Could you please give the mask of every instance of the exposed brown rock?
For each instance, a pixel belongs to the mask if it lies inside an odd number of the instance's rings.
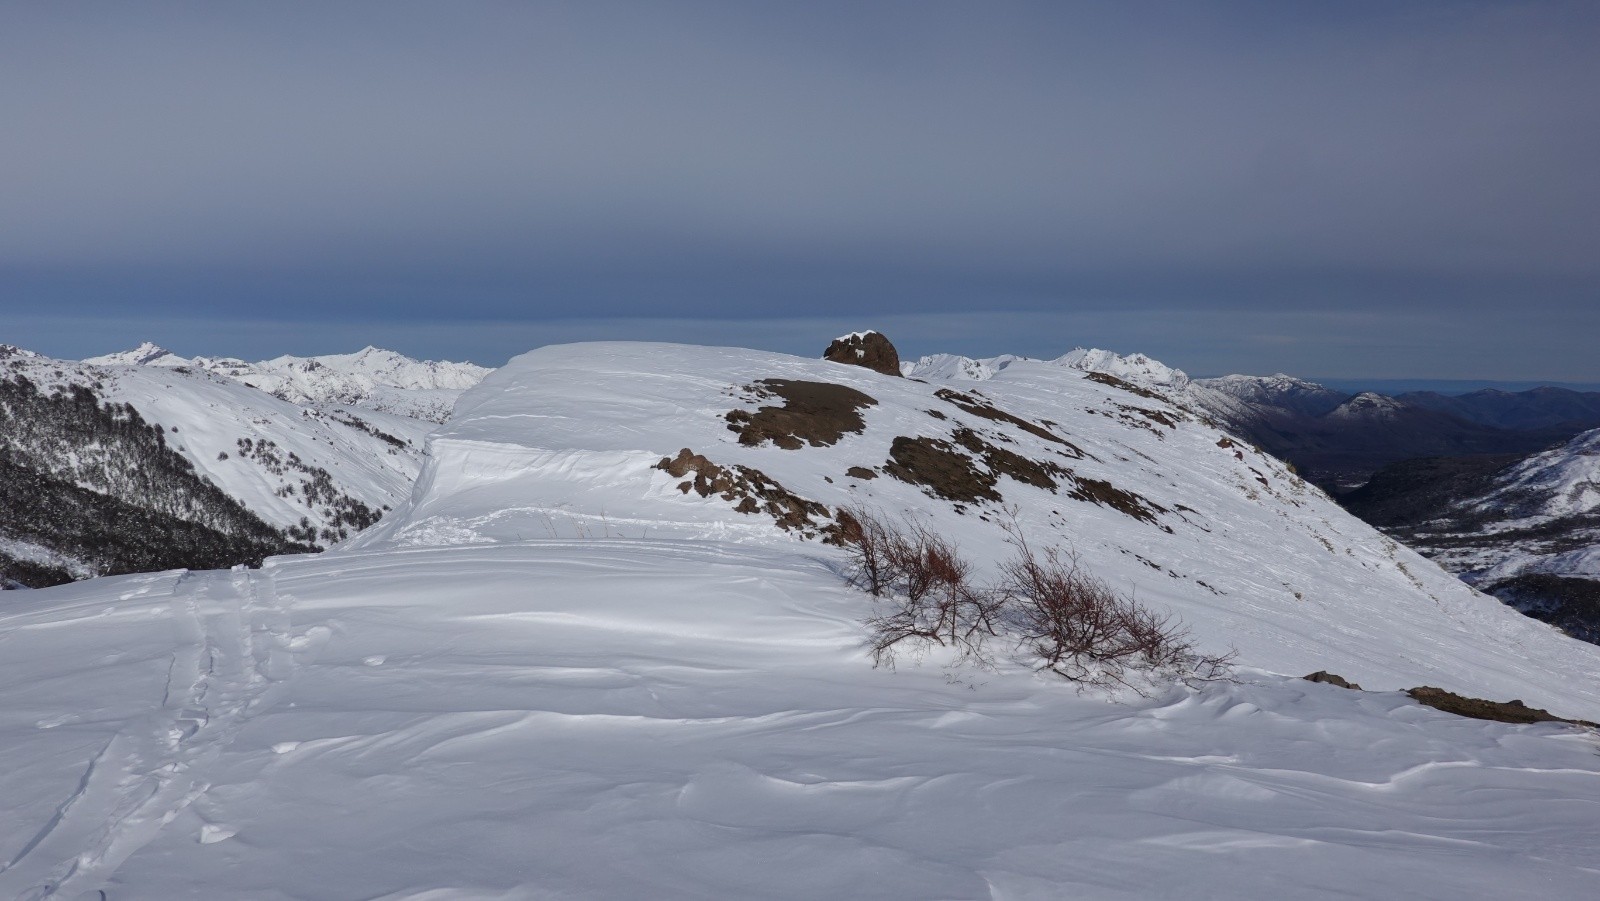
[[[1149,399],[1164,400],[1160,395],[1153,391],[1133,384],[1110,374],[1099,372],[1087,372],[1085,377],[1090,380],[1111,386]]]
[[[1028,433],[1064,446],[1073,457],[1081,459],[1084,455],[1082,451],[1070,442],[1056,435],[1042,426],[1028,421],[1002,410],[984,400],[972,395],[942,387],[935,392],[936,396],[970,414],[994,421],[1010,424]]]
[[[847,476],[864,480],[868,480],[876,478],[878,474],[874,470],[859,466],[851,466],[846,471]]]
[[[1054,492],[1059,485],[1054,478],[1071,478],[1070,471],[1050,461],[1037,461],[986,442],[976,433],[969,429],[958,428],[951,434],[956,442],[968,450],[979,455],[994,473],[1006,475],[1023,483]]]
[[[1440,710],[1466,717],[1501,722],[1523,724],[1542,722],[1559,722],[1592,727],[1597,725],[1586,721],[1568,719],[1556,716],[1543,709],[1527,707],[1521,700],[1498,702],[1464,696],[1431,686],[1423,686],[1407,690],[1406,694],[1420,703]]]
[[[675,458],[663,457],[655,467],[677,478],[694,475],[677,486],[684,494],[692,490],[702,497],[717,495],[726,501],[736,502],[735,511],[743,514],[768,513],[780,528],[799,531],[807,538],[822,536],[826,540],[837,541],[839,526],[831,522],[817,522],[831,518],[827,506],[796,495],[761,471],[740,465],[725,467],[714,463],[704,456],[683,447]]]
[[[890,459],[883,467],[884,472],[907,483],[924,486],[934,495],[948,500],[974,502],[982,500],[998,501],[1002,498],[994,488],[998,477],[979,466],[976,460],[958,451],[949,442],[927,437],[914,438],[899,436],[892,442]]]
[[[1308,681],[1335,685],[1339,687],[1358,691],[1362,690],[1360,685],[1350,682],[1342,677],[1325,671],[1318,671],[1302,677]]]
[[[834,340],[824,352],[823,358],[830,361],[863,367],[887,375],[901,377],[899,355],[892,343],[883,334],[873,331],[845,336]]]
[[[759,397],[778,397],[784,401],[783,407],[763,406],[754,412],[735,410],[724,415],[731,429],[739,434],[741,445],[757,446],[769,440],[781,449],[799,449],[807,443],[813,446],[832,446],[847,433],[861,433],[866,427],[860,410],[877,404],[875,399],[857,390],[838,384],[782,379],[763,379],[746,388]]]
[[[1133,518],[1156,525],[1164,531],[1172,533],[1171,527],[1158,523],[1157,514],[1168,512],[1165,508],[1133,492],[1118,488],[1108,482],[1074,475],[1073,486],[1067,494],[1075,499],[1110,507]]]
[[[923,486],[934,496],[958,502],[999,501],[1003,499],[996,489],[999,475],[1006,475],[1022,483],[1055,493],[1064,481],[1069,498],[1108,507],[1171,533],[1171,527],[1160,523],[1156,516],[1169,511],[1137,494],[1096,479],[1083,477],[1049,460],[1038,461],[987,442],[975,431],[960,427],[951,434],[954,442],[928,437],[895,437],[889,459],[882,468],[883,472],[908,483]]]
[[[1137,415],[1156,423],[1174,429],[1178,423],[1167,412],[1129,405],[1117,404],[1117,408],[1124,413]]]

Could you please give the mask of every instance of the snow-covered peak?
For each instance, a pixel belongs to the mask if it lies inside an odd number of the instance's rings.
[[[1328,414],[1329,418],[1340,419],[1391,419],[1400,415],[1406,406],[1403,402],[1387,396],[1373,392],[1363,392],[1346,401]]]
[[[1013,363],[1028,358],[1007,354],[991,358],[978,359],[952,354],[935,354],[921,357],[913,363],[902,364],[902,372],[905,376],[931,380],[961,379],[979,381],[987,380]]]
[[[1141,353],[1121,355],[1108,350],[1077,348],[1053,361],[1055,365],[1083,371],[1103,373],[1131,382],[1149,386],[1181,388],[1189,384],[1189,378],[1183,371],[1166,365]]]
[[[491,370],[468,362],[417,360],[394,351],[368,346],[356,353],[307,357],[282,356],[256,364],[260,370],[269,371],[314,373],[327,372],[353,379],[365,379],[376,385],[411,390],[463,390],[476,384]]]
[[[1333,410],[1350,397],[1347,393],[1328,388],[1318,383],[1279,373],[1271,376],[1260,376],[1233,374],[1219,377],[1192,380],[1193,386],[1219,393],[1251,405],[1281,408],[1312,416],[1321,416]],[[1221,406],[1215,403],[1205,403],[1209,398],[1197,395],[1209,409]]]
[[[256,372],[256,365],[237,358],[196,356],[191,362],[194,367],[220,376],[238,381],[244,377]]]
[[[168,367],[192,367],[263,390],[281,399],[300,405],[330,404],[358,406],[435,422],[444,421],[460,392],[478,383],[491,369],[464,362],[417,360],[393,351],[367,346],[356,353],[307,357],[283,356],[255,363],[228,357],[183,358],[147,341],[138,348],[83,361],[95,365],[130,365]]]
[[[0,343],[0,360],[9,359],[43,359],[42,355],[36,352],[22,348],[13,345]]]
[[[1195,379],[1195,383],[1254,402],[1272,402],[1273,398],[1289,392],[1333,392],[1321,384],[1281,373],[1268,376],[1233,374],[1212,378]]]
[[[179,356],[164,348],[151,342],[146,341],[140,344],[137,348],[85,359],[81,362],[96,365],[138,365],[174,367],[185,365],[191,365],[193,361]]]
[[[1543,518],[1554,518],[1587,515],[1600,510],[1600,428],[1582,433],[1561,445],[1528,458],[1506,472],[1498,479],[1499,485],[1495,495],[1503,505],[1518,507]]]

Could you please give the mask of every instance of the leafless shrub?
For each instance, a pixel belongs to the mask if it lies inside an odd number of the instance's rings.
[[[838,511],[839,541],[850,552],[851,566],[846,576],[852,585],[868,592],[875,597],[881,597],[890,590],[897,577],[891,563],[890,544],[898,540],[898,535],[879,518],[861,509],[846,509]]]
[[[990,640],[1008,632],[1016,637],[1018,648],[1045,668],[1079,684],[1131,686],[1129,673],[1159,671],[1181,676],[1215,679],[1226,671],[1232,656],[1212,657],[1198,654],[1180,622],[1148,608],[1082,568],[1075,556],[1051,547],[1038,553],[1014,525],[1008,527],[1016,555],[1001,566],[1001,582],[994,587],[974,584],[971,565],[950,541],[919,522],[894,523],[864,509],[842,511],[839,532],[852,561],[848,574],[851,583],[879,599],[878,612],[867,621],[874,663],[893,667],[897,652],[909,647],[921,650],[934,645],[955,649],[962,661],[991,666]]]
[[[998,634],[1005,599],[996,593],[971,583],[971,565],[951,542],[918,523],[897,525],[861,510],[851,511],[843,534],[852,553],[851,582],[881,599],[880,612],[867,621],[875,664],[891,666],[904,642],[910,641],[919,646],[932,644],[955,649],[965,661],[984,666],[992,664],[986,642]]]
[[[1014,527],[1011,531],[1016,555],[1002,566],[1005,595],[1010,599],[1023,646],[1046,668],[1076,682],[1094,685],[1129,685],[1129,670],[1156,671],[1201,678],[1216,678],[1228,668],[1233,655],[1208,656],[1197,653],[1186,629],[1174,617],[1156,612],[1081,567],[1076,556],[1051,547],[1041,553],[1034,550]]]

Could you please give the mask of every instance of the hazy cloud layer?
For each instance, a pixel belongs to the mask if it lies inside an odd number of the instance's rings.
[[[890,319],[921,335],[985,310],[947,349],[1043,351],[1145,338],[1144,349],[1196,370],[1279,368],[1291,347],[1297,371],[1600,379],[1600,364],[1566,355],[1574,327],[1593,332],[1600,299],[1600,7],[1589,3],[1115,3],[1088,10],[1077,4],[579,4],[46,4],[6,6],[0,23],[0,305],[12,329],[60,330],[87,317],[179,322],[224,344],[231,322],[284,323],[282,351],[307,351],[332,332],[482,335],[480,346],[413,350],[490,359],[510,352],[494,335],[593,331],[637,338],[643,322],[709,320],[659,328],[676,335],[769,319],[848,323]],[[1041,323],[1080,330],[1039,349]],[[110,348],[66,345],[39,349],[72,355]]]

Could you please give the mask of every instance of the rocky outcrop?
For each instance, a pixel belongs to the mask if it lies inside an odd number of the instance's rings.
[[[892,343],[883,334],[873,331],[854,333],[835,339],[822,355],[825,360],[864,367],[880,373],[897,377],[901,376],[899,355]]]

